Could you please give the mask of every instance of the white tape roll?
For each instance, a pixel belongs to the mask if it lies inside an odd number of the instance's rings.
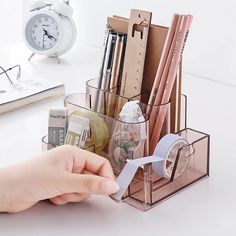
[[[152,167],[154,172],[160,176],[165,178],[170,179],[174,166],[177,155],[180,148],[183,148],[183,151],[181,151],[177,167],[176,169],[175,178],[182,174],[186,168],[189,161],[189,148],[185,148],[188,144],[187,140],[180,136],[172,134],[168,134],[162,138],[157,145],[154,152],[153,156],[144,157],[132,160],[129,160],[118,177],[116,181],[120,187],[119,191],[116,193],[111,195],[112,198],[117,201],[120,201],[125,192],[132,180],[138,168],[145,164],[152,163]]]
[[[152,167],[154,172],[162,177],[169,179],[170,179],[178,152],[179,149],[187,146],[188,144],[187,140],[182,137],[178,135],[172,134],[168,134],[163,137],[158,143],[154,151],[153,156],[157,156],[160,161],[161,162],[154,162],[152,163]],[[188,148],[185,148],[181,153],[178,164],[175,174],[175,178],[181,175],[187,166],[189,159],[189,157],[188,152],[189,154]]]

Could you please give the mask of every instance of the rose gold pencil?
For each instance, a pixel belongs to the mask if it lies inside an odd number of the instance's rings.
[[[183,17],[184,16],[180,16],[178,19],[176,27],[176,31],[171,45],[170,48],[164,68],[163,72],[158,89],[157,95],[156,95],[154,103],[157,104],[161,104],[162,99],[168,77],[169,70],[172,62],[172,56],[174,52],[176,45],[175,47],[175,43],[177,39],[179,32],[179,28],[180,28]]]
[[[159,64],[156,74],[152,89],[149,100],[148,104],[153,105],[154,105],[156,95],[157,95],[158,86],[159,86],[161,78],[165,65],[168,55],[170,48],[174,35],[176,26],[179,16],[178,14],[174,14],[170,27],[168,31],[163,49]],[[151,107],[148,107],[147,113],[149,114]]]
[[[170,98],[172,89],[174,84],[178,67],[183,52],[183,48],[185,44],[187,37],[188,28],[190,28],[190,25],[192,20],[192,16],[187,15],[189,16],[183,16],[181,20],[181,23],[180,28],[177,33],[176,41],[172,43],[175,45],[173,52],[173,54],[168,56],[171,56],[171,62],[166,82],[166,84],[161,101],[161,105],[162,104],[168,103]],[[158,113],[155,125],[151,136],[150,149],[151,154],[152,154],[157,143],[160,137],[161,132],[162,128],[165,118],[167,110],[167,106],[162,106],[164,107],[160,107],[159,113]]]
[[[155,98],[154,104],[160,105],[159,109],[155,112],[156,118],[160,109],[161,107],[162,106],[169,106],[167,105],[162,105],[169,102],[169,99],[166,103],[162,103],[162,99],[168,77],[169,70],[172,62],[172,56],[174,52],[175,48],[175,42],[176,42],[178,37],[179,31],[183,17],[183,15],[179,16],[177,21],[176,28],[175,30],[173,39],[171,43],[170,48],[168,53],[166,62],[164,68],[163,72],[158,89],[157,94]],[[153,119],[154,123],[152,127],[154,128],[155,123],[156,119]],[[150,131],[150,135],[152,136],[153,128],[151,133]]]
[[[162,60],[159,62],[161,63],[159,67],[160,68],[157,72],[157,77],[156,75],[154,89],[152,89],[151,99],[150,104],[153,106],[157,106],[161,105],[161,101],[166,82],[168,73],[170,67],[171,61],[171,55],[173,54],[174,48],[175,46],[173,42],[175,42],[180,25],[181,21],[181,16],[175,14],[173,20],[172,24],[168,33],[166,43],[163,50],[163,55]],[[152,133],[155,123],[155,116],[156,118],[158,111],[159,107],[158,109],[152,109],[146,114],[150,115],[150,135],[151,137]],[[148,108],[150,107],[149,105]]]

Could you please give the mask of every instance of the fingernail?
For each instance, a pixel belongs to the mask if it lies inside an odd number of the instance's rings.
[[[101,187],[101,193],[103,194],[107,194],[107,195],[117,192],[119,189],[119,185],[114,181],[104,181],[106,182],[102,182]]]

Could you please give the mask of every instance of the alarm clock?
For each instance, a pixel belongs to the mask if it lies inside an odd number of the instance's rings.
[[[29,14],[24,25],[24,40],[29,49],[33,52],[29,59],[29,60],[36,54],[46,55],[50,57],[57,57],[67,52],[73,45],[75,41],[77,32],[75,24],[72,18],[73,10],[69,5],[69,1],[57,1],[54,3],[47,3],[39,1],[35,1],[30,4],[29,10]]]

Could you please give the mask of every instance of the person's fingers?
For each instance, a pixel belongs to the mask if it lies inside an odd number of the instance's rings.
[[[58,205],[64,205],[68,202],[66,202],[59,196],[57,197],[56,197],[49,199],[53,204]]]
[[[68,194],[64,194],[60,196],[55,197],[50,199],[51,202],[56,205],[63,205],[70,202],[79,202],[83,201],[87,199],[91,196],[90,194],[74,193],[70,193]]]
[[[63,163],[67,171],[75,173],[81,173],[82,170],[86,170],[96,175],[102,176],[110,179],[114,180],[114,174],[111,166],[109,161],[103,157],[98,155],[71,145],[63,145],[49,151],[45,154],[49,158],[45,158],[51,162],[55,162],[55,164],[59,164],[59,165]],[[53,155],[56,158],[52,158]],[[57,158],[60,157],[62,158]]]
[[[80,174],[94,175],[95,175],[95,174],[91,172],[86,170],[82,170]]]
[[[79,173],[84,169],[97,175],[108,178],[114,180],[114,174],[111,166],[109,161],[103,157],[85,150],[80,149],[75,147],[73,147],[73,159],[74,159],[72,172],[77,173]]]
[[[65,193],[79,193],[94,194],[105,195],[109,195],[118,191],[119,189],[119,185],[114,181],[107,178],[102,177],[95,175],[78,174],[72,173],[67,173],[62,179],[60,183],[60,188],[62,188],[61,190]]]

